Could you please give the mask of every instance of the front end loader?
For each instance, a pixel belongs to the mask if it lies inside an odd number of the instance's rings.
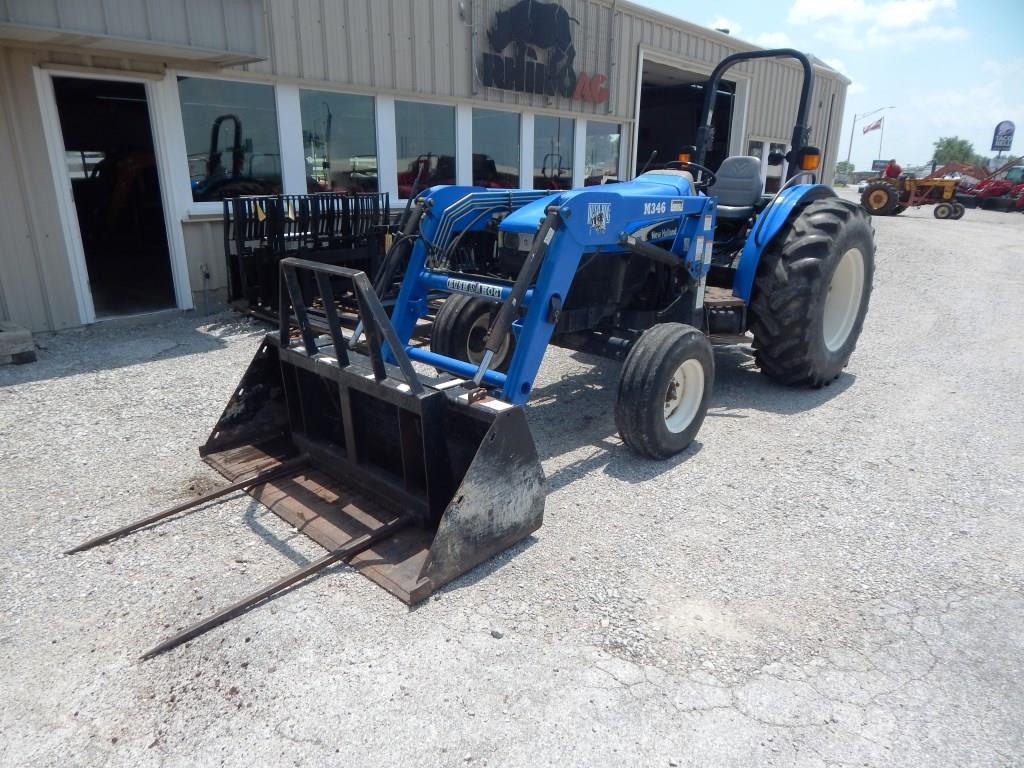
[[[407,603],[414,605],[451,580],[531,534],[541,526],[544,506],[544,476],[522,408],[487,396],[474,397],[451,382],[417,372],[403,348],[367,276],[360,271],[288,257],[281,262],[280,328],[264,339],[199,454],[230,484],[85,542],[66,554],[87,550],[232,493],[245,491],[328,551],[321,558],[172,637],[144,654],[145,659],[193,638],[341,560]],[[342,330],[335,298],[346,288],[357,300],[362,342]]]
[[[548,346],[555,345],[624,361],[614,411],[622,442],[646,457],[668,459],[689,447],[705,418],[716,372],[712,344],[753,344],[755,361],[770,378],[789,385],[824,387],[838,376],[851,358],[867,311],[874,265],[874,235],[866,211],[815,180],[819,152],[807,144],[812,70],[806,55],[788,49],[734,54],[718,64],[707,84],[694,156],[630,181],[561,192],[436,185],[414,198],[373,285],[363,272],[288,258],[281,261],[280,327],[267,335],[200,453],[230,483],[208,495],[98,537],[74,550],[89,548],[230,492],[246,491],[328,551],[324,557],[160,644],[147,656],[185,641],[341,559],[410,605],[536,530],[544,514],[544,479],[524,411]],[[775,195],[764,195],[759,158],[730,156],[715,172],[702,164],[712,142],[714,96],[723,73],[740,62],[769,57],[793,58],[805,72],[785,183]],[[354,294],[360,319],[354,330],[341,327],[335,297]],[[401,287],[389,319],[377,295],[401,275]],[[412,338],[441,298],[427,348]]]

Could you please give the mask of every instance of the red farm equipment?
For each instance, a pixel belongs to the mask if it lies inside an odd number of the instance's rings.
[[[1015,210],[1020,211],[1024,210],[1024,164],[1021,164],[1021,158],[1015,158],[976,184],[967,187],[957,194],[957,201],[967,207],[974,207],[1007,211]]]

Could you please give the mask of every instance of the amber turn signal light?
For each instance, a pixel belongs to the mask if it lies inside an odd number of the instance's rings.
[[[800,166],[801,170],[806,171],[813,171],[818,169],[820,162],[820,153],[819,149],[812,147],[805,147],[801,155]]]

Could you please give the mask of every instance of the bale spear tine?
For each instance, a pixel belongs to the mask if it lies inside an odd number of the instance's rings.
[[[247,478],[213,490],[182,503],[143,518],[89,540],[67,551],[63,554],[69,555],[86,550],[128,534],[160,520],[236,491],[242,490],[259,485],[308,463],[308,457],[303,455],[285,462],[277,466]]]
[[[330,552],[323,557],[306,565],[268,586],[194,624],[148,650],[140,657],[140,661],[144,661],[194,638],[227,621],[286,588],[313,575],[338,561],[346,561],[403,528],[411,522],[410,518],[402,516]]]

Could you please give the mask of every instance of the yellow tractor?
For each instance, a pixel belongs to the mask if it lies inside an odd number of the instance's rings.
[[[916,207],[924,205],[934,205],[933,215],[938,219],[959,219],[964,215],[965,207],[955,199],[958,181],[954,179],[931,178],[917,179],[909,175],[904,175],[897,179],[879,178],[870,180],[861,195],[861,204],[872,216],[883,216],[898,215],[910,207]]]

